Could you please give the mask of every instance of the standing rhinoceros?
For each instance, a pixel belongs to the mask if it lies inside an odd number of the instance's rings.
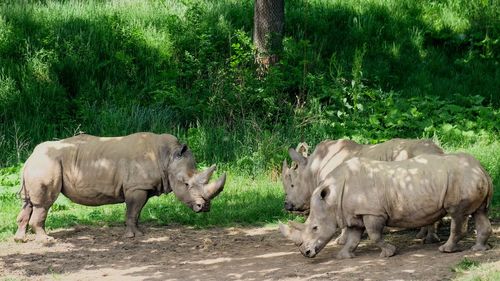
[[[457,250],[457,242],[464,236],[463,225],[470,214],[474,216],[477,233],[476,243],[471,249],[476,250],[486,250],[490,248],[486,243],[491,233],[491,226],[487,216],[487,211],[492,195],[493,189],[490,177],[477,160],[468,154],[459,153],[446,155],[421,155],[409,160],[394,162],[377,161],[364,158],[352,158],[335,169],[314,192],[311,198],[311,212],[305,224],[292,223],[288,226],[281,224],[280,229],[282,233],[296,243],[304,256],[313,257],[327,244],[334,234],[337,227],[346,228],[347,242],[338,255],[339,258],[352,258],[365,228],[371,240],[382,249],[380,256],[389,257],[395,253],[396,247],[382,240],[382,231],[385,226],[409,228],[431,224],[447,214],[451,216],[451,229],[448,241],[438,249],[442,252],[453,252]]]
[[[309,208],[310,197],[314,190],[325,178],[328,174],[345,161],[354,157],[363,157],[376,160],[387,161],[396,161],[405,160],[423,154],[434,154],[443,155],[443,150],[430,140],[394,139],[375,145],[365,145],[359,144],[351,140],[342,139],[333,141],[329,139],[318,144],[310,157],[306,157],[291,148],[289,154],[292,160],[298,164],[288,168],[286,160],[283,162],[282,175],[282,180],[286,196],[285,199],[285,209],[289,211],[308,212]],[[439,241],[435,226],[432,225],[427,227],[423,227],[417,235],[417,238],[425,238],[424,243],[433,243]],[[341,235],[337,241],[340,245],[345,243],[344,235]]]
[[[15,241],[23,241],[28,223],[36,233],[37,239],[48,239],[44,228],[48,210],[61,192],[75,203],[91,206],[126,202],[126,238],[142,234],[137,225],[139,215],[148,198],[173,191],[177,198],[186,204],[195,212],[204,212],[209,211],[211,199],[222,191],[226,177],[224,173],[216,182],[208,183],[215,169],[215,165],[202,172],[196,172],[194,157],[185,144],[181,144],[174,136],[166,134],[137,133],[121,137],[99,137],[88,135],[80,135],[62,140],[45,142],[38,145],[25,163],[21,177],[22,186],[21,195],[24,202],[23,207],[17,219],[18,229],[15,237]]]

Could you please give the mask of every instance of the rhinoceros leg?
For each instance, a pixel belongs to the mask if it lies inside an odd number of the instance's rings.
[[[369,237],[375,244],[381,248],[380,257],[389,257],[394,255],[397,248],[393,245],[384,241],[383,238],[383,231],[385,224],[385,218],[371,215],[364,215],[363,218],[363,222],[366,228]]]
[[[486,243],[488,239],[492,232],[491,225],[486,213],[485,206],[480,206],[482,207],[473,214],[473,215],[477,232],[476,239],[476,244],[471,249],[477,251],[482,251],[490,249],[490,246]]]
[[[141,211],[148,199],[147,191],[141,190],[135,190],[125,194],[125,201],[127,210],[126,211],[126,231],[124,237],[131,238],[135,236],[142,236],[143,234],[138,227],[138,219]]]
[[[37,241],[44,242],[53,240],[53,238],[47,235],[45,229],[45,221],[47,217],[48,211],[50,208],[50,206],[34,205],[33,207],[33,211],[30,219],[29,224],[35,232]]]
[[[351,258],[355,257],[354,252],[358,245],[361,239],[362,233],[363,235],[364,230],[360,228],[348,227],[345,228],[341,230],[345,238],[344,246],[338,254],[336,258],[343,259],[347,258]]]
[[[439,222],[436,222],[436,223],[426,226],[422,227],[422,229],[425,228],[426,230],[426,235],[423,241],[425,245],[426,244],[429,244],[436,243],[440,242],[439,236],[437,234],[437,229]]]
[[[24,205],[23,206],[17,218],[18,228],[18,229],[14,237],[15,242],[25,242],[25,236],[27,228],[33,209],[31,202],[27,202],[22,204]]]
[[[421,227],[418,233],[416,234],[416,238],[418,239],[422,239],[428,235],[428,227],[424,227],[426,226],[422,227]]]
[[[449,253],[458,251],[457,243],[463,238],[464,234],[463,232],[464,228],[464,224],[466,220],[467,216],[466,216],[462,214],[453,214],[455,215],[451,215],[450,235],[446,243],[443,245],[439,247],[439,251]]]
[[[348,229],[344,228],[341,230],[341,234],[336,238],[334,242],[339,245],[345,245],[347,241],[347,230]]]

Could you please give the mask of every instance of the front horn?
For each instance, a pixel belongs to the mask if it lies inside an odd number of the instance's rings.
[[[206,196],[206,199],[211,199],[215,197],[222,191],[225,184],[226,178],[226,174],[224,173],[218,180],[211,183],[206,184],[204,187],[204,192]]]

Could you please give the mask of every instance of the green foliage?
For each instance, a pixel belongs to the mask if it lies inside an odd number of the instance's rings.
[[[38,142],[67,137],[80,131],[100,135],[121,135],[139,131],[170,132],[185,138],[195,130],[202,131],[205,139],[221,141],[215,134],[240,135],[221,142],[236,147],[243,137],[252,137],[261,132],[287,144],[270,143],[271,149],[243,139],[245,150],[232,149],[223,156],[209,152],[215,142],[200,142],[192,149],[203,152],[200,161],[206,163],[222,160],[241,165],[247,171],[250,161],[256,164],[255,172],[267,170],[275,164],[276,152],[282,156],[285,148],[300,140],[316,143],[322,138],[348,137],[364,141],[375,142],[394,137],[430,137],[437,135],[443,143],[462,141],[472,144],[480,136],[495,139],[498,134],[499,42],[499,2],[454,0],[433,2],[413,1],[288,1],[286,7],[285,40],[280,62],[263,77],[258,77],[251,40],[253,1],[229,1],[142,1],[138,2],[66,1],[5,1],[0,7],[0,167],[22,162]],[[210,132],[215,123],[217,133]]]
[[[226,203],[246,209],[239,201],[263,200],[271,206],[262,213],[252,209],[247,212],[263,218],[242,219],[242,223],[262,222],[274,218],[282,218],[279,184],[262,180],[263,174],[276,175],[289,147],[306,140],[313,148],[320,140],[346,138],[366,143],[375,143],[396,137],[433,138],[449,151],[464,150],[476,156],[490,173],[496,187],[500,186],[499,107],[500,72],[499,61],[500,7],[498,1],[471,0],[417,1],[347,0],[287,0],[284,43],[279,63],[271,67],[266,75],[259,77],[251,40],[253,0],[197,1],[104,1],[1,1],[0,6],[0,167],[16,167],[0,170],[0,211],[18,208],[15,194],[19,189],[18,170],[37,143],[68,137],[80,132],[104,136],[123,135],[140,131],[174,134],[190,145],[201,167],[217,163],[220,171],[229,170],[242,178],[240,184],[272,185],[270,195],[256,187],[257,195],[249,188],[234,194],[229,189],[214,206],[214,214]],[[73,214],[73,204],[60,199],[53,205],[50,227],[66,226],[69,219],[75,223],[122,221],[122,207],[83,208]],[[142,219],[167,223],[187,210],[169,196],[152,200]],[[207,225],[223,224],[245,215],[236,211],[233,216],[181,214],[177,222]],[[7,211],[0,216],[0,233],[14,231],[15,212]],[[495,191],[492,212],[497,215],[500,202],[500,192]],[[170,211],[162,209],[165,203]]]
[[[498,269],[500,264],[499,262],[492,262],[490,263],[485,263],[478,266],[474,266],[465,272],[459,271],[459,276],[452,280],[459,281],[493,281],[500,280],[500,270]]]
[[[455,272],[462,272],[467,271],[479,265],[479,262],[477,261],[472,260],[468,258],[463,258],[457,265],[452,268],[452,271]]]
[[[458,273],[457,277],[452,280],[459,281],[494,281],[500,279],[500,272],[499,268],[500,262],[494,262],[478,264],[480,263],[478,262],[467,258],[463,258],[454,268],[453,266],[452,271]]]

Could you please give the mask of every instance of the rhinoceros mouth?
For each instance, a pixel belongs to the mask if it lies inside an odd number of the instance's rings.
[[[204,201],[206,202],[201,204],[191,203],[190,206],[191,208],[195,213],[208,212],[210,211],[210,205],[211,205],[209,201]]]

